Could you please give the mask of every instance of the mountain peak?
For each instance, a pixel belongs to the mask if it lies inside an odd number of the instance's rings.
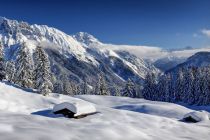
[[[4,22],[6,21],[7,23],[9,20],[7,18],[0,16],[0,25]]]
[[[6,18],[1,16],[0,17],[0,24],[1,22],[1,21],[6,20]]]
[[[92,35],[86,32],[79,32],[74,35],[73,36],[76,40],[87,45],[94,44],[101,44],[101,42],[96,38]]]

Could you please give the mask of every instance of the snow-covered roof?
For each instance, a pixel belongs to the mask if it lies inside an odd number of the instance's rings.
[[[209,120],[209,113],[205,111],[194,111],[189,113],[188,113],[185,115],[184,115],[183,119],[190,117],[197,121],[198,122],[202,121],[206,121]]]
[[[88,114],[96,112],[96,109],[94,105],[88,102],[84,101],[79,101],[77,102],[72,103],[68,102],[65,102],[55,105],[53,109],[53,112],[56,112],[63,109],[67,109],[73,112],[75,117],[81,115]]]

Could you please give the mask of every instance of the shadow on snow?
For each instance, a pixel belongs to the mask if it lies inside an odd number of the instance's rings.
[[[42,110],[30,113],[33,115],[37,115],[47,117],[54,118],[63,117],[63,115],[58,115],[57,113],[57,115],[53,113],[51,109],[44,109],[46,110]]]

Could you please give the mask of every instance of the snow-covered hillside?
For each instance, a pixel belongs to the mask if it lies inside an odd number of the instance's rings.
[[[150,140],[179,140],[196,139],[208,140],[210,136],[210,121],[203,121],[195,124],[191,123],[187,123],[180,121],[183,116],[193,110],[176,104],[150,101],[139,99],[135,99],[123,97],[99,96],[89,95],[77,96],[73,97],[55,94],[51,94],[47,97],[21,89],[5,83],[0,83],[0,134],[1,140],[7,140],[11,139],[20,140],[34,140],[43,139],[56,140],[60,139],[65,140],[73,139],[76,140],[86,139],[97,140],[137,140],[141,139]],[[53,115],[51,112],[54,105],[63,102],[70,102],[85,101],[83,100],[93,103],[99,113],[80,119],[71,119]]]
[[[175,67],[174,67],[167,71],[168,72],[176,72],[180,69],[183,68],[187,68],[192,66],[195,67],[202,67],[209,66],[210,64],[210,52],[199,52],[197,53],[196,53],[187,59],[185,62],[181,63]]]
[[[107,46],[91,35],[90,34],[81,32],[75,35],[69,35],[57,29],[43,25],[39,25],[35,24],[31,25],[25,22],[20,22],[15,20],[11,20],[0,17],[0,41],[5,45],[6,59],[8,60],[12,59],[16,59],[16,54],[19,47],[22,46],[19,44],[25,41],[32,53],[33,51],[38,44],[45,48],[49,56],[51,63],[51,68],[57,79],[57,83],[60,83],[63,76],[66,75],[75,83],[81,83],[85,76],[91,86],[96,82],[97,76],[101,71],[106,77],[107,82],[111,85],[121,85],[129,78],[139,83],[144,79],[147,72],[150,71],[158,73],[159,71],[154,65],[146,61],[127,52],[126,56],[119,55],[118,51],[104,47]]]

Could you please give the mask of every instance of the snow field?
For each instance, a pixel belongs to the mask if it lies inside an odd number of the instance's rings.
[[[89,95],[70,97],[71,96],[59,95],[54,93],[47,97],[19,89],[5,83],[0,83],[0,104],[1,102],[0,111],[1,109],[0,118],[0,134],[1,140],[47,140],[45,139],[56,140],[60,139],[65,140],[108,140],[140,140],[179,140],[181,139],[186,140],[193,139],[198,140],[196,139],[208,140],[210,136],[210,121],[204,121],[195,124],[189,123],[185,123],[179,120],[180,117],[185,114],[194,111],[183,106],[170,103],[154,102],[141,99],[135,99],[123,97],[99,96]],[[80,102],[85,100],[93,104],[99,113],[80,119],[72,119],[61,117],[63,116],[52,115],[52,109],[54,105],[64,102]]]

